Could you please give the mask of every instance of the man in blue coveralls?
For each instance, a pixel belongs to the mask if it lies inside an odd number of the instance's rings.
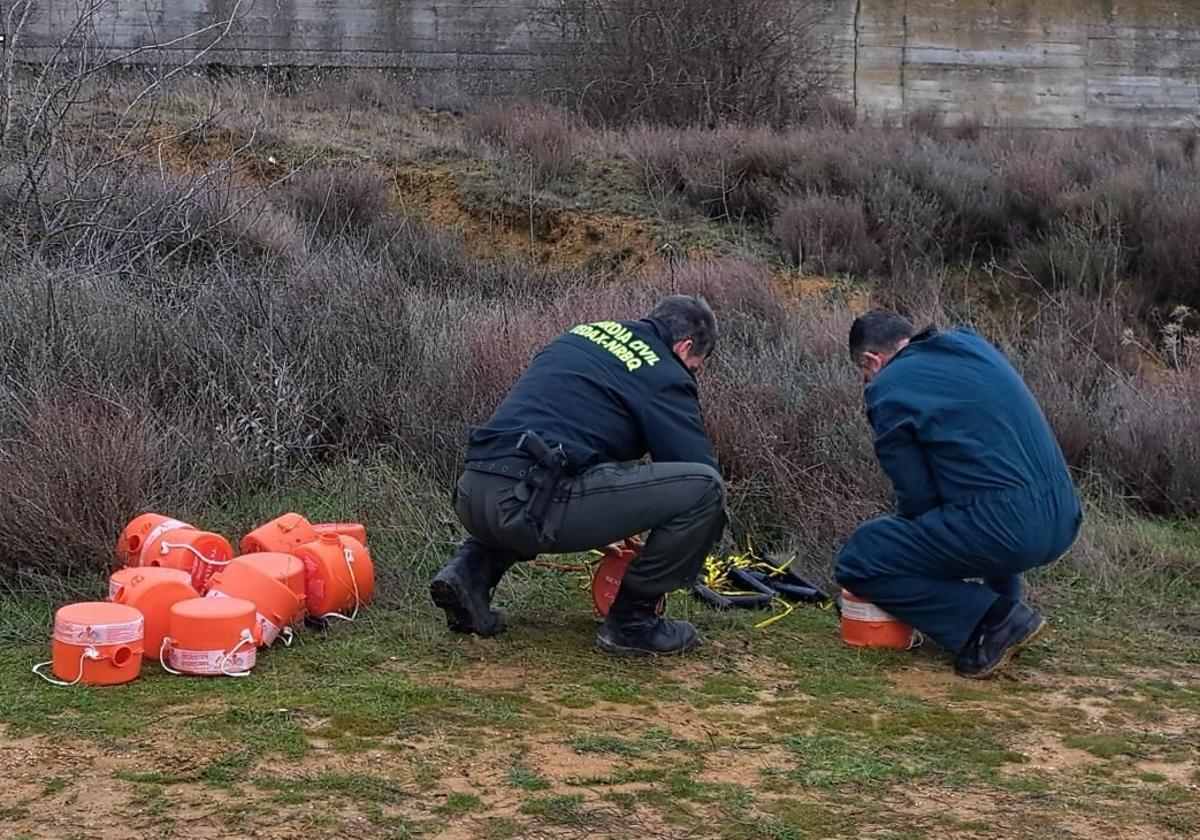
[[[1080,501],[1060,449],[1036,400],[1004,356],[981,336],[967,329],[916,331],[905,317],[881,308],[859,316],[850,330],[849,351],[864,380],[867,414],[874,431],[876,456],[894,485],[895,514],[870,521],[856,530],[838,555],[835,576],[843,587],[915,628],[956,654],[955,671],[964,677],[985,678],[995,674],[1045,629],[1044,616],[1022,601],[1021,573],[1059,559],[1075,540],[1083,518]]]

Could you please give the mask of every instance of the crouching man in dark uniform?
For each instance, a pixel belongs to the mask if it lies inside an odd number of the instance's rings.
[[[861,525],[839,553],[834,576],[845,588],[912,626],[956,654],[955,669],[962,676],[982,679],[996,673],[1043,630],[1046,620],[1022,600],[1021,572],[1053,562],[1069,549],[1083,521],[1080,502],[1059,447],[1038,404],[1015,370],[991,344],[968,329],[916,333],[910,321],[889,310],[875,310],[857,318],[850,331],[850,355],[863,376],[868,417],[874,430],[876,454],[894,486],[896,513]]]
[[[450,630],[492,637],[505,629],[502,616],[490,608],[494,589],[511,565],[543,553],[575,552],[600,547],[649,530],[643,552],[629,568],[596,641],[599,648],[617,655],[671,654],[689,650],[699,642],[695,628],[688,622],[661,619],[654,608],[662,595],[693,581],[726,522],[723,481],[702,420],[694,375],[711,352],[716,338],[716,319],[704,299],[674,295],[661,301],[645,319],[625,322],[605,321],[577,326],[542,349],[487,423],[471,429],[465,466],[454,493],[454,510],[471,535],[430,584],[431,599],[445,611]],[[653,463],[632,463],[648,452]]]

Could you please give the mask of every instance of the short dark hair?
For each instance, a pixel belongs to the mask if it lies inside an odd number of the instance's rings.
[[[859,363],[864,353],[888,353],[894,351],[899,343],[905,339],[912,338],[916,331],[912,323],[905,317],[889,309],[877,308],[863,314],[856,318],[851,327],[849,335],[849,351],[852,361]]]
[[[715,346],[717,335],[716,317],[704,297],[684,295],[671,295],[661,300],[654,308],[649,316],[663,325],[668,333],[668,347],[678,342],[690,339],[693,343],[693,353],[700,356],[708,356]]]

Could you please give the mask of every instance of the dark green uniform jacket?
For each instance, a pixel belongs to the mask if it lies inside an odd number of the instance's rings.
[[[600,463],[634,461],[648,453],[655,462],[693,462],[717,468],[717,460],[703,424],[695,379],[665,344],[665,329],[653,319],[633,321],[606,321],[581,325],[557,338],[537,354],[524,374],[487,422],[470,430],[467,461],[480,461],[513,456],[522,431],[535,430],[549,445],[563,444],[572,473]]]

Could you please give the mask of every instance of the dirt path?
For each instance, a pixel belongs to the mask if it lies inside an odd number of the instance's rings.
[[[533,710],[511,721],[430,719],[422,734],[385,733],[350,744],[329,735],[329,718],[296,715],[309,744],[303,756],[287,758],[270,749],[246,754],[236,741],[196,737],[188,724],[205,706],[167,710],[155,724],[127,737],[95,739],[0,731],[0,761],[6,769],[0,796],[0,824],[6,837],[309,837],[728,837],[881,836],[903,824],[915,836],[1176,837],[1191,831],[1199,782],[1197,689],[1178,672],[1152,671],[1115,677],[1062,677],[1037,667],[1024,667],[1011,679],[979,685],[958,680],[937,663],[923,661],[885,669],[876,697],[815,696],[807,682],[764,656],[735,663],[683,661],[646,674],[645,686],[508,663],[477,662],[431,676],[427,669],[390,665],[400,679],[422,679],[432,689],[460,694],[466,706],[502,697],[525,697]]]

